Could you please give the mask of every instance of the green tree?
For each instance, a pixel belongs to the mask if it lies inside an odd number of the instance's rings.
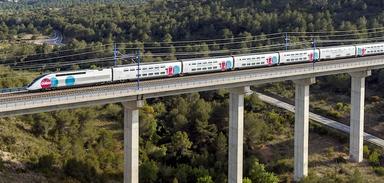
[[[168,148],[171,154],[176,157],[181,155],[182,156],[189,156],[191,155],[191,151],[190,149],[192,145],[192,142],[190,141],[187,133],[179,131],[174,134],[171,139],[171,143],[169,144]]]
[[[200,177],[197,179],[197,183],[214,183],[211,176],[203,176],[205,177]]]
[[[156,182],[158,175],[159,169],[155,161],[149,160],[145,160],[140,166],[140,182],[149,183]]]
[[[249,174],[249,178],[251,179],[253,183],[278,183],[279,181],[278,177],[276,176],[272,173],[266,171],[264,165],[259,163],[257,159],[252,159],[251,162],[248,174]]]

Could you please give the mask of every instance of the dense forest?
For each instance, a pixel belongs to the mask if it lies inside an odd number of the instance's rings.
[[[0,16],[0,38],[5,44],[0,48],[4,55],[0,55],[1,62],[12,66],[16,65],[22,68],[42,68],[42,63],[50,63],[54,65],[45,69],[60,68],[61,61],[80,60],[95,58],[112,58],[113,43],[122,43],[117,45],[120,54],[128,54],[135,53],[140,48],[144,61],[167,60],[184,57],[178,53],[185,53],[189,57],[197,57],[208,56],[213,51],[219,51],[221,55],[225,54],[255,52],[284,49],[284,38],[284,34],[270,35],[275,33],[300,32],[290,35],[291,48],[304,47],[309,47],[313,35],[322,40],[360,39],[370,37],[379,39],[383,34],[382,28],[384,24],[383,1],[308,1],[304,7],[300,1],[229,1],[216,0],[212,1],[166,1],[156,0],[138,7],[109,3],[95,3],[91,6],[85,5],[70,5],[65,8],[38,8],[28,11],[3,12]],[[18,39],[26,34],[52,34],[53,30],[63,33],[65,46],[53,47],[47,45],[19,44]],[[175,41],[205,40],[209,39],[228,39],[224,40],[195,42],[171,43]],[[327,35],[302,33],[315,31],[328,32]],[[93,52],[72,57],[60,57],[85,52]],[[350,44],[353,42],[335,42],[331,44]],[[80,68],[88,68],[91,64],[84,64]],[[103,61],[104,66],[114,62]],[[333,31],[349,31],[342,34]],[[264,47],[267,45],[277,45],[274,47]],[[41,60],[35,63],[27,61]],[[165,53],[169,55],[157,56]],[[70,50],[63,52],[58,50]]]
[[[304,2],[297,0],[263,0],[259,1],[247,0],[209,0],[173,1],[157,0],[134,6],[117,1],[82,2],[64,1],[40,1],[36,4],[4,4],[5,8],[12,7],[12,11],[0,11],[0,18],[0,77],[0,88],[19,87],[28,83],[39,72],[15,71],[11,68],[29,68],[39,71],[110,66],[114,61],[88,63],[78,62],[66,65],[72,61],[113,56],[113,43],[122,43],[117,45],[122,54],[134,53],[138,50],[142,51],[144,61],[156,61],[180,58],[179,52],[192,53],[199,52],[201,56],[208,56],[213,50],[224,50],[221,54],[229,54],[238,48],[240,53],[252,52],[252,48],[273,44],[284,44],[284,32],[300,32],[289,36],[292,43],[299,42],[309,43],[300,46],[311,46],[309,41],[315,37],[327,40],[334,39],[358,39],[372,37],[378,40],[382,39],[384,23],[384,1],[372,0],[312,0]],[[60,180],[66,182],[96,182],[121,181],[123,176],[122,109],[121,104],[109,104],[104,106],[67,110],[0,119],[0,150],[11,153],[27,166],[16,170],[23,173],[28,171],[39,172],[50,180]],[[227,181],[228,115],[228,91],[220,90],[147,100],[145,105],[140,111],[140,182],[178,182],[221,183]],[[265,104],[258,99],[257,95],[250,95],[245,98],[244,169],[245,182],[291,182],[293,166],[292,157],[293,115]],[[344,167],[320,175],[312,174],[302,182],[364,182],[365,176],[356,169],[350,170]],[[51,35],[55,31],[62,32],[65,46],[37,45],[20,41],[20,37],[27,34]],[[365,155],[370,166],[378,176],[384,174],[384,157],[382,151],[374,147],[365,147]],[[324,136],[330,135],[344,143],[346,138],[316,125],[312,125],[310,130]],[[345,81],[345,77],[335,76],[323,79],[322,86],[335,89],[342,87],[338,82],[330,83],[326,81]],[[333,148],[328,152],[332,162],[345,163],[345,161]],[[262,150],[268,146],[277,147],[272,157],[267,156]],[[255,51],[265,51],[273,49],[284,49],[283,45],[273,48],[260,49]],[[0,171],[6,169],[6,162],[0,161]],[[318,33],[308,34],[303,32],[328,32],[325,37]],[[169,53],[165,56],[153,56],[160,53]],[[346,31],[350,34],[341,34],[336,31]],[[197,42],[192,40],[211,40]],[[282,33],[275,36],[270,35],[275,33]],[[53,67],[40,66],[49,64]],[[142,1],[129,1],[133,3]]]

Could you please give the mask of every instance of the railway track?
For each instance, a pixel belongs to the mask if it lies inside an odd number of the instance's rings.
[[[44,91],[38,92],[25,92],[4,94],[0,94],[0,103],[3,103],[13,101],[18,101],[26,99],[35,98],[48,98],[52,96],[63,95],[74,95],[86,92],[90,93],[99,91],[115,89],[118,90],[124,89],[131,90],[137,90],[137,82],[131,81],[132,82],[118,83],[114,83],[99,85],[82,87],[74,88],[69,88],[57,90]],[[250,69],[236,70],[228,72],[218,72],[195,75],[191,75],[180,77],[163,78],[154,80],[140,80],[140,87],[155,85],[163,85],[168,84],[175,83],[175,81],[181,82],[185,81],[185,82],[197,79],[212,78],[218,78],[232,74],[233,76],[242,75],[249,73],[260,72],[268,73],[268,71],[276,70],[276,66],[274,66],[270,67],[254,68]],[[361,59],[366,60],[378,58],[383,58],[383,56],[373,56],[361,58],[352,58],[336,60],[326,61],[319,62],[314,64],[314,68],[317,65],[330,65],[335,62],[342,63],[354,62],[361,61]],[[291,68],[308,68],[309,66],[313,66],[313,63],[298,63],[300,64],[287,65],[283,65],[277,66],[279,69],[288,70]]]

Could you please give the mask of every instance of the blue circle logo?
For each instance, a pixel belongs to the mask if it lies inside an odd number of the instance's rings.
[[[175,75],[180,74],[181,70],[179,66],[174,66],[173,69],[173,74]]]
[[[275,65],[278,61],[278,60],[276,56],[274,56],[272,57],[272,61]]]
[[[58,87],[58,83],[59,83],[58,79],[56,77],[52,77],[51,80],[51,87]]]
[[[317,52],[314,53],[314,58],[315,60],[319,59],[319,53]]]
[[[65,81],[66,86],[73,86],[75,83],[75,78],[72,76],[68,76]]]
[[[227,69],[231,69],[232,67],[232,61],[228,60],[226,63],[226,67]]]

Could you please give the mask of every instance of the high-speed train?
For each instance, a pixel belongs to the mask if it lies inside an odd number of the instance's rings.
[[[305,62],[312,62],[325,60],[340,59],[351,57],[360,57],[380,54],[384,54],[384,43],[373,43],[369,44],[347,45],[341,46],[327,47],[284,51],[267,53],[240,55],[222,57],[191,59],[152,63],[144,63],[138,66],[136,64],[124,65],[108,68],[96,70],[82,70],[50,73],[41,75],[35,79],[27,86],[27,90],[31,91],[40,90],[47,90],[64,88],[118,82],[133,81],[145,79],[151,79],[167,77],[183,76],[193,74],[202,74],[212,72],[219,72],[228,71],[236,69],[245,69],[258,67],[271,66],[282,64],[289,64]]]

